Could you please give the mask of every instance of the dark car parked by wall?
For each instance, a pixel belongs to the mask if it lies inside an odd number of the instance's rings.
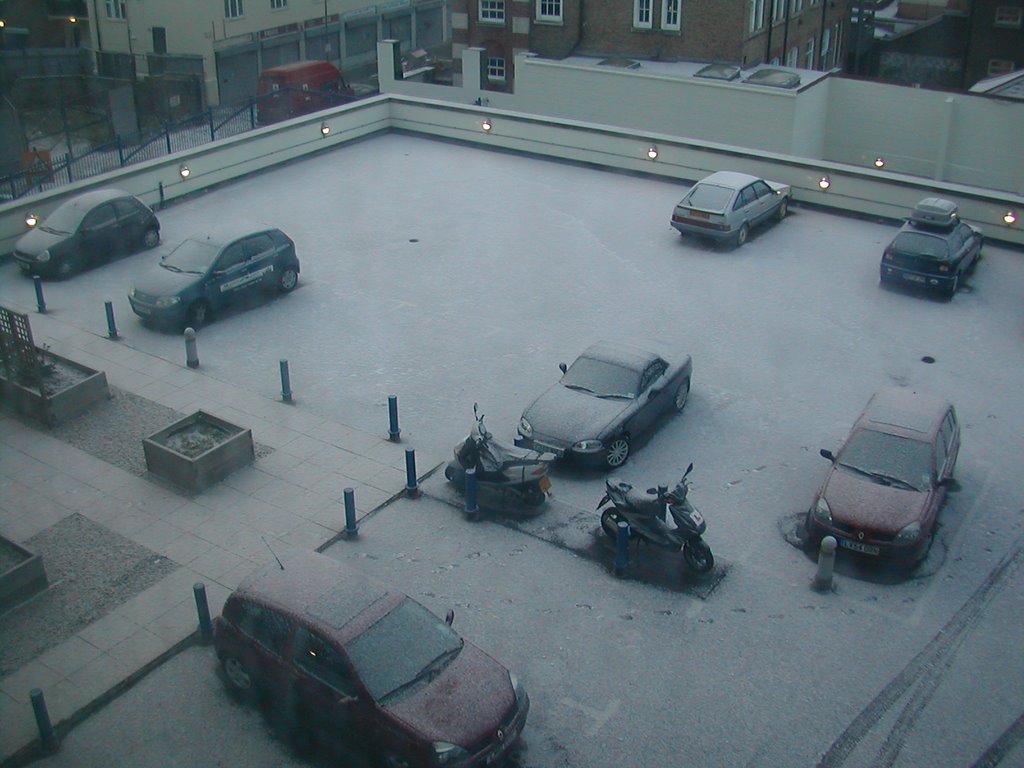
[[[118,255],[156,247],[160,241],[160,224],[152,210],[134,196],[118,189],[101,189],[84,193],[66,201],[16,242],[13,257],[25,273],[65,278]]]
[[[952,298],[966,277],[975,267],[981,255],[983,236],[980,230],[959,220],[955,203],[939,198],[927,198],[917,204],[910,217],[884,252],[880,265],[880,279],[882,283],[893,283],[937,291]]]
[[[296,287],[300,269],[293,240],[277,228],[254,228],[244,225],[236,225],[202,237],[186,239],[155,266],[136,280],[129,293],[129,300],[134,312],[146,321],[157,324],[202,326],[213,313],[260,291],[290,292]]]
[[[509,752],[524,727],[530,699],[513,674],[486,653],[459,636],[451,627],[453,613],[443,620],[411,598],[372,582],[327,556],[311,553],[275,565],[242,582],[227,600],[214,625],[215,647],[227,685],[243,697],[259,699],[293,736],[370,752],[386,765],[471,767],[496,764]]]

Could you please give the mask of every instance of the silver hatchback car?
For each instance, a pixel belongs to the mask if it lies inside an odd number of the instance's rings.
[[[699,181],[677,205],[670,224],[682,234],[702,235],[739,246],[745,243],[752,227],[769,219],[782,220],[786,215],[792,192],[789,185],[770,181],[739,172],[719,171]]]

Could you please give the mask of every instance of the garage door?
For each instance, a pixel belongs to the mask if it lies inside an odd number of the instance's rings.
[[[299,43],[298,34],[286,37],[263,41],[261,54],[262,62],[262,68],[265,69],[294,62],[299,60]]]
[[[243,101],[255,95],[258,81],[258,71],[257,51],[254,44],[241,49],[234,49],[216,53],[216,63],[220,104],[229,104]]]

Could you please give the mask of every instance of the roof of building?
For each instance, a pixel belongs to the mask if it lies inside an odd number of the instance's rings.
[[[1007,74],[992,77],[981,80],[969,88],[969,92],[1024,100],[1024,68]]]

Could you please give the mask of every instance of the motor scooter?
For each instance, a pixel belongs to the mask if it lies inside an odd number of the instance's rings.
[[[690,484],[687,478],[694,466],[691,462],[680,481],[670,492],[666,486],[649,489],[645,492],[636,490],[628,483],[612,478],[606,479],[606,492],[597,507],[601,513],[601,527],[609,538],[616,541],[618,534],[618,522],[628,522],[630,540],[644,541],[664,549],[682,552],[686,564],[696,573],[706,573],[714,567],[714,556],[702,536],[706,530],[706,520],[687,498]],[[673,518],[674,527],[666,523],[666,508]]]
[[[454,459],[447,463],[444,476],[461,491],[465,493],[466,469],[475,468],[478,487],[482,497],[493,494],[498,495],[501,504],[506,507],[511,502],[517,502],[528,507],[540,507],[551,493],[552,484],[548,474],[549,465],[556,459],[555,455],[503,444],[497,441],[484,425],[484,416],[474,403],[474,425],[469,435],[454,447]]]

